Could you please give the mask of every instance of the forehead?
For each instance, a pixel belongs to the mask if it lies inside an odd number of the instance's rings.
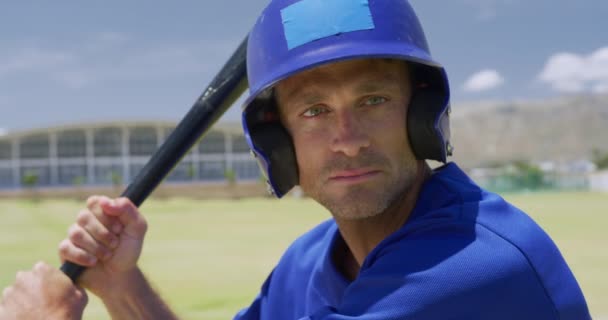
[[[279,82],[276,87],[279,92],[283,91],[296,87],[300,88],[328,81],[333,83],[338,82],[350,82],[367,79],[376,80],[384,80],[405,82],[409,79],[406,62],[398,60],[388,59],[355,59],[326,64],[306,70],[291,76]]]

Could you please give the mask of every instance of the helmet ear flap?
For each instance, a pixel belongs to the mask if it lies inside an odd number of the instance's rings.
[[[299,183],[298,167],[292,140],[286,129],[278,121],[253,128],[250,133],[257,138],[255,143],[261,153],[265,155],[267,159],[265,159],[268,166],[268,181],[277,197],[281,197]]]
[[[414,153],[418,160],[428,159],[443,162],[447,162],[447,156],[451,155],[452,149],[451,145],[449,141],[450,137],[449,115],[450,111],[448,92],[444,82],[443,69],[412,63],[410,65],[412,83],[413,85],[412,94],[407,114],[407,127],[409,140]]]
[[[280,198],[299,183],[299,174],[294,145],[290,135],[280,121],[274,98],[270,95],[269,97],[258,99],[253,104],[244,114],[245,129],[250,141],[253,152],[263,172],[266,176],[270,191]]]

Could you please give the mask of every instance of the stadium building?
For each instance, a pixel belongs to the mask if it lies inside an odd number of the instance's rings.
[[[176,123],[164,122],[130,122],[118,123],[112,122],[74,125],[7,133],[0,137],[0,190],[17,190],[30,186],[50,188],[81,186],[108,186],[130,182],[157,149],[175,128]],[[165,183],[217,183],[225,181],[228,173],[239,181],[259,181],[260,173],[257,163],[251,155],[240,127],[236,125],[218,124],[197,143],[165,180]]]

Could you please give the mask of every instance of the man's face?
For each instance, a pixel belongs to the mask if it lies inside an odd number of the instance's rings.
[[[276,88],[276,92],[282,121],[292,137],[296,152],[301,187],[307,194],[330,210],[335,216],[347,219],[359,219],[377,215],[402,198],[414,180],[417,169],[417,161],[410,147],[406,127],[406,114],[411,95],[410,83],[406,63],[388,60],[368,59],[346,61],[325,65],[300,73],[280,82]]]

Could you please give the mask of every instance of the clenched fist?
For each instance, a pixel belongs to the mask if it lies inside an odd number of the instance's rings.
[[[70,261],[88,268],[79,279],[80,284],[95,294],[101,297],[105,294],[111,294],[125,285],[131,272],[135,270],[142,250],[144,237],[147,230],[147,223],[135,205],[127,198],[110,199],[104,196],[92,196],[87,201],[87,208],[80,211],[75,223],[69,228],[68,237],[59,244],[59,254],[62,261]]]

